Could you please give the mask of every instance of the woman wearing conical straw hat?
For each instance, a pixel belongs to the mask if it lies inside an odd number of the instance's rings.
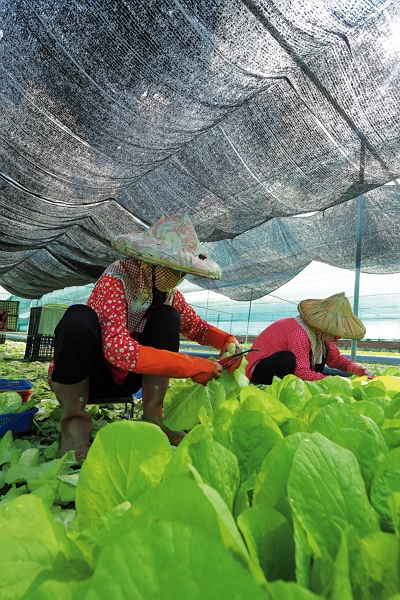
[[[142,388],[143,419],[158,425],[168,437],[171,445],[177,446],[186,432],[169,430],[163,423],[163,400],[171,378],[188,378],[205,386],[209,380],[220,378],[222,367],[216,361],[179,353],[179,334],[202,345],[211,346],[224,353],[230,343],[235,343],[237,354],[241,350],[238,341],[232,335],[207,323],[187,304],[182,294],[176,289],[187,273],[216,280],[221,276],[221,268],[204,254],[191,221],[185,213],[178,213],[167,218],[162,218],[145,232],[118,236],[111,243],[125,258],[110,265],[97,282],[86,305],[70,306],[55,330],[54,360],[49,366],[49,381],[62,408],[60,456],[73,449],[77,459],[85,458],[90,446],[93,419],[85,409],[87,403],[96,403],[96,399],[129,397]],[[240,366],[241,356],[227,370],[231,372]]]
[[[246,375],[253,384],[271,384],[274,376],[281,378],[289,374],[293,374],[306,381],[316,381],[324,378],[323,370],[325,366],[360,376],[374,377],[367,368],[342,356],[334,342],[341,338],[358,340],[364,338],[366,331],[364,325],[352,311],[349,301],[343,292],[324,299],[310,299],[301,301],[298,306],[299,316],[281,319],[265,328],[255,341],[252,347],[258,349],[258,352],[250,352],[247,357]]]

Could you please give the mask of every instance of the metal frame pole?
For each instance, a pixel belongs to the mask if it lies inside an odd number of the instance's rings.
[[[247,328],[245,340],[245,344],[247,344],[248,340],[249,327],[251,310],[252,304],[252,295],[253,291],[251,288],[251,295],[249,304],[249,308],[247,324]]]
[[[363,214],[364,196],[362,193],[358,198],[357,208],[358,214],[357,234],[356,243],[355,272],[355,279],[353,313],[358,317],[360,279],[362,235],[363,223]],[[365,140],[361,140],[360,155],[360,162],[359,181],[361,187],[364,183],[365,165]],[[351,360],[356,361],[357,342],[356,340],[352,340],[351,347]]]
[[[355,278],[354,295],[353,311],[356,316],[358,316],[359,302],[360,277],[361,261],[362,230],[363,224],[363,212],[364,196],[360,195],[358,198],[358,205],[357,203],[358,213],[357,235],[356,244]],[[352,340],[351,347],[351,360],[356,361],[357,340]]]

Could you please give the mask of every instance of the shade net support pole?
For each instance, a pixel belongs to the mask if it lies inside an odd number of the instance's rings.
[[[358,212],[357,240],[356,251],[355,282],[354,291],[354,296],[353,311],[356,316],[358,316],[359,304],[360,275],[361,263],[361,254],[362,232],[363,210],[363,204],[364,200],[363,195],[358,197],[358,202],[357,206]],[[356,357],[357,344],[357,340],[352,340],[351,347],[351,360],[355,361]]]
[[[358,198],[357,205],[358,218],[357,225],[356,253],[355,262],[355,282],[354,293],[353,312],[358,317],[359,305],[360,276],[362,252],[362,240],[364,195],[362,193]],[[360,161],[360,185],[362,185],[364,181],[365,153],[365,147],[363,143],[361,144]],[[351,347],[351,360],[356,361],[357,344],[357,340],[352,340]]]
[[[253,290],[251,290],[251,294],[249,304],[249,308],[247,324],[247,328],[245,341],[246,345],[248,341],[249,327],[251,314],[252,302]]]

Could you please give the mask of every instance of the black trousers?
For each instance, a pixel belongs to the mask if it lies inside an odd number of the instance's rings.
[[[296,366],[296,359],[294,353],[287,351],[279,351],[260,361],[255,368],[252,375],[251,383],[258,384],[262,384],[271,385],[274,375],[282,379],[285,375],[294,374]],[[314,370],[322,373],[326,362],[326,358],[324,355],[322,363],[315,365]]]
[[[122,398],[129,397],[142,387],[142,376],[130,371],[123,384],[119,385],[115,383],[109,370],[102,351],[101,330],[97,315],[93,309],[85,305],[72,305],[67,310],[55,329],[53,381],[64,384],[73,384],[89,377],[89,402],[95,403],[96,399],[107,398]],[[177,352],[179,351],[180,315],[175,309],[167,305],[161,305],[153,310],[139,339],[139,343],[146,346]]]

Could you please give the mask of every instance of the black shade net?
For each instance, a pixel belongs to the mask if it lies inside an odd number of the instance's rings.
[[[164,216],[183,210],[189,214],[207,251],[224,269],[219,283],[197,278],[196,283],[237,300],[255,299],[281,286],[314,259],[343,268],[354,268],[357,225],[357,197],[364,193],[362,270],[371,273],[399,272],[399,193],[396,185],[381,187],[400,176],[400,3],[396,1],[342,0],[265,1],[95,0],[42,1],[4,0],[0,8],[0,284],[13,294],[33,299],[53,290],[95,281],[108,264],[119,257],[109,243],[114,235],[140,230]],[[318,210],[310,217],[292,216]]]

